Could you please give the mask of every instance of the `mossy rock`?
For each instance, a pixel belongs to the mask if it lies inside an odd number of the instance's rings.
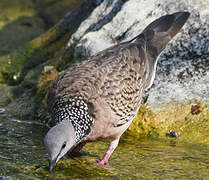
[[[146,105],[142,105],[135,119],[134,119],[127,132],[130,134],[141,136],[149,136],[155,138],[157,137],[166,140],[174,140],[178,142],[197,143],[209,145],[209,138],[208,134],[209,130],[209,105],[204,103],[194,101],[194,102],[179,103],[175,103],[167,104],[157,107],[153,108],[149,107],[149,109]],[[175,131],[178,135],[178,137],[174,138],[166,136],[170,130]],[[192,107],[197,105],[199,110],[194,113]]]
[[[45,33],[24,45],[8,55],[0,56],[0,83],[11,86],[8,93],[10,95],[4,95],[8,101],[11,101],[6,108],[13,116],[23,119],[37,119],[45,121],[46,113],[43,116],[41,113],[46,111],[44,104],[51,83],[57,75],[59,71],[69,66],[74,62],[72,54],[73,54],[73,48],[71,54],[62,58],[67,43],[70,37],[77,29],[83,20],[91,13],[95,6],[96,2],[90,2],[88,7],[86,1],[82,6],[74,10],[69,14],[68,14],[53,27]],[[78,1],[66,2],[68,5],[72,5],[71,9],[80,5],[82,1]],[[52,70],[46,71],[46,67],[56,67]],[[62,2],[59,6],[65,8],[65,1]],[[7,100],[1,100],[3,106]],[[37,8],[41,11],[43,10],[42,6]]]

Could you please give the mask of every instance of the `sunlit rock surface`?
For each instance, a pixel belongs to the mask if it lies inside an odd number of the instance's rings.
[[[179,11],[188,11],[192,14],[181,32],[174,39],[168,46],[161,56],[157,68],[157,74],[152,88],[150,89],[149,96],[147,103],[150,105],[155,105],[172,102],[185,102],[193,100],[197,100],[207,102],[209,101],[209,28],[209,1],[202,0],[198,1],[188,0],[182,0],[178,1],[174,0],[163,1],[165,0],[149,1],[134,0],[124,1],[120,0],[116,1],[111,0],[107,0],[102,2],[99,6],[95,8],[91,15],[84,21],[81,24],[77,31],[73,34],[68,43],[68,50],[75,46],[74,55],[75,59],[80,60],[92,55],[119,42],[129,40],[140,33],[145,27],[147,25],[155,19],[163,15]]]

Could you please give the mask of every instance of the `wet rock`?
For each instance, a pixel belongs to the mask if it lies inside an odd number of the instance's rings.
[[[4,108],[0,108],[0,114],[4,113],[5,111],[5,109]]]
[[[0,107],[1,110],[0,111],[2,111],[4,106],[8,105],[11,101],[10,92],[11,88],[4,85],[0,85],[0,105],[1,109]]]
[[[70,12],[74,8],[79,6],[84,0],[52,0],[54,1],[48,0],[14,0],[16,1],[0,0],[0,40],[1,38],[0,45],[0,56],[5,55],[25,45],[29,41],[37,37],[45,32],[54,25],[59,22],[59,20],[63,18],[66,13]]]
[[[86,1],[83,5],[69,13],[53,27],[46,32],[42,35],[29,42],[23,47],[19,48],[19,46],[16,51],[6,56],[0,56],[0,83],[6,84],[12,86],[8,92],[4,91],[5,93],[1,96],[6,97],[2,100],[0,97],[0,105],[7,106],[6,110],[10,112],[11,115],[18,117],[22,119],[37,119],[45,121],[47,119],[46,110],[43,104],[45,95],[46,95],[51,82],[56,76],[58,72],[53,70],[52,73],[44,73],[45,80],[42,79],[42,73],[45,67],[49,66],[54,65],[59,71],[69,66],[73,62],[73,58],[67,58],[65,62],[64,58],[60,59],[61,55],[65,48],[67,42],[71,36],[77,29],[81,23],[83,21],[87,18],[92,11],[100,2],[98,1]],[[32,28],[28,26],[33,25],[32,21],[31,23],[25,22],[20,24],[22,27]],[[73,3],[77,5],[83,1],[77,1]],[[9,101],[7,104],[7,100]]]

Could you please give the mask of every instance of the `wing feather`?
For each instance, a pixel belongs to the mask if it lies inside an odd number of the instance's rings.
[[[116,127],[123,124],[134,118],[140,105],[145,86],[144,85],[145,77],[146,75],[144,66],[147,60],[145,54],[145,50],[140,46],[136,44],[127,42],[113,47],[114,48],[107,49],[91,57],[87,60],[81,63],[75,65],[71,67],[67,70],[61,73],[54,82],[50,90],[49,95],[48,102],[52,107],[59,95],[68,94],[69,97],[80,96],[87,101],[92,101],[92,99],[101,98],[101,100],[109,106],[114,113],[116,118],[112,120]]]

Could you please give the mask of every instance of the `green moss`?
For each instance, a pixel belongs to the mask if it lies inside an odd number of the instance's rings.
[[[138,111],[137,115],[128,129],[128,133],[133,134],[135,134],[141,136],[147,136],[155,133],[156,125],[157,127],[156,122],[154,118],[154,116],[152,112],[146,105],[142,105],[140,108],[139,113]]]
[[[56,65],[59,70],[66,67],[66,62],[70,62],[70,58],[68,61],[62,62],[59,61],[60,57],[64,50],[67,42],[75,29],[67,30],[61,22],[47,31],[47,32],[36,38],[25,45],[24,45],[26,41],[28,41],[37,36],[45,31],[45,27],[43,25],[43,20],[46,24],[48,21],[49,15],[53,13],[53,17],[53,18],[60,17],[52,23],[56,23],[65,15],[65,11],[67,12],[72,9],[80,5],[84,0],[74,1],[70,1],[66,0],[59,2],[38,1],[27,1],[26,5],[24,0],[20,0],[13,2],[9,2],[5,0],[3,0],[0,4],[8,17],[10,9],[15,17],[8,21],[7,23],[11,23],[13,21],[21,21],[17,23],[13,23],[7,28],[5,28],[0,31],[0,36],[3,32],[5,39],[5,41],[1,46],[2,40],[0,43],[1,47],[7,48],[9,53],[13,49],[18,49],[15,51],[8,55],[0,57],[0,82],[15,85],[13,84],[18,84],[22,81],[29,71],[46,62],[51,65]],[[17,41],[17,35],[13,32],[15,28],[18,33],[20,28],[22,37]],[[28,37],[28,40],[22,40],[29,35],[28,34],[27,31],[31,33],[34,28],[36,32]],[[31,16],[34,15],[33,19],[17,19],[20,17]],[[10,42],[9,38],[14,35],[15,41],[11,40]],[[0,55],[7,51],[2,49],[2,53],[0,47]],[[32,30],[25,29],[23,28],[28,28],[32,25]],[[3,22],[0,14],[0,23]],[[16,2],[15,7],[12,3]],[[37,25],[33,24],[38,21]],[[17,15],[15,15],[16,9],[17,11]],[[47,8],[47,13],[44,12]],[[54,11],[58,12],[54,14]],[[12,33],[10,32],[12,28]],[[20,37],[18,34],[18,39]],[[68,65],[71,63],[67,63]],[[72,25],[73,28],[73,22]]]
[[[47,102],[46,104],[47,99],[47,95],[51,84],[58,74],[58,72],[54,66],[45,66],[44,70],[40,76],[38,81],[38,85],[37,96],[42,97],[41,99],[43,99],[43,102],[46,106]]]
[[[33,16],[35,12],[34,9],[32,1],[24,0],[15,1],[1,0],[0,3],[0,8],[1,12],[0,17],[0,29],[6,25],[7,24],[11,22],[16,20],[17,19],[22,16]]]
[[[25,73],[23,73],[23,67],[26,66],[27,68],[26,61],[28,61],[31,57],[33,61],[33,58],[34,54],[37,55],[37,53],[35,53],[35,49],[33,49],[29,46],[27,46],[24,48],[19,49],[12,54],[8,56],[4,56],[0,58],[0,71],[2,75],[1,80],[2,81],[9,83],[15,83],[20,77],[22,73],[25,75]],[[30,63],[32,64],[29,66],[33,67],[34,63]]]
[[[193,104],[196,104],[196,102],[193,103],[190,103],[178,105],[178,108],[176,112],[175,113],[176,116],[171,116],[169,120],[169,116],[168,118],[168,122],[170,123],[166,123],[167,127],[165,128],[168,130],[174,130],[179,133],[179,139],[186,142],[200,143],[205,144],[209,144],[209,138],[208,134],[209,130],[209,107],[208,105],[199,103],[201,112],[197,114],[192,114],[191,112],[191,108]],[[164,122],[163,121],[158,125],[163,126]],[[180,105],[181,108],[179,108]],[[162,132],[164,132],[163,129]]]
[[[128,130],[129,134],[144,136],[150,135],[155,137],[158,136],[158,138],[169,139],[166,135],[170,131],[168,130],[173,130],[177,132],[179,136],[178,138],[174,140],[186,142],[205,144],[209,144],[209,138],[208,134],[209,130],[209,108],[208,104],[197,102],[192,102],[188,103],[173,103],[164,105],[157,108],[147,108],[144,104],[140,109],[136,117],[131,125]],[[198,104],[200,107],[200,112],[196,114],[192,114],[191,108],[193,104]]]

